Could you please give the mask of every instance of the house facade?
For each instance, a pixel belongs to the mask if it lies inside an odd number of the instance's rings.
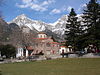
[[[50,36],[48,38],[47,34],[43,33],[44,32],[40,32],[38,33],[36,38],[32,38],[34,42],[33,41],[34,45],[28,46],[24,49],[20,47],[17,49],[16,57],[26,57],[34,55],[41,53],[43,53],[45,55],[54,55],[59,54],[60,43],[54,41]]]
[[[60,46],[60,43],[56,42],[50,37],[46,36],[48,35],[42,32],[40,32],[39,34],[38,32],[38,37],[37,38],[33,38],[35,41],[36,39],[36,44],[34,45],[34,49],[33,54],[35,54],[41,52],[42,52],[46,55],[58,54]]]
[[[59,52],[60,54],[65,53],[70,53],[74,51],[72,49],[71,46],[65,47],[67,46],[60,46]]]
[[[28,50],[21,47],[17,48],[16,54],[16,58],[23,57],[28,57],[29,53],[29,51]]]

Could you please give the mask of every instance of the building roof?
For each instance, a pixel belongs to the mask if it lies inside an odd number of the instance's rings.
[[[59,46],[62,48],[68,48],[65,46]]]
[[[59,44],[61,43],[55,42],[49,42],[52,44]]]
[[[44,32],[40,32],[37,34],[47,34]]]
[[[34,38],[32,39],[44,40],[49,39],[47,38]]]
[[[33,50],[33,48],[34,47],[30,46],[25,47],[28,49],[26,50]]]

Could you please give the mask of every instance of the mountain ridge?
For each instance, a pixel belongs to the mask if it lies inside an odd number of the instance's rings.
[[[68,17],[68,15],[64,15],[55,22],[53,23],[46,23],[42,21],[34,20],[29,18],[24,14],[22,14],[20,15],[15,18],[10,22],[8,23],[16,23],[19,27],[24,26],[28,27],[32,30],[36,29],[37,31],[41,32],[47,30],[49,30],[56,34],[61,36],[62,37],[63,36],[66,29],[66,25]],[[81,20],[81,17],[79,17],[83,14],[79,14],[76,16],[80,18],[78,19]]]
[[[36,30],[40,32],[41,31],[45,31],[46,29],[50,30],[55,33],[59,35],[62,35],[61,33],[63,32],[61,30],[64,30],[60,28],[63,28],[62,27],[61,25],[58,25],[59,23],[62,24],[62,21],[59,19],[57,19],[59,20],[53,23],[46,23],[41,21],[35,20],[33,20],[27,17],[25,14],[22,14],[20,15],[15,18],[10,22],[7,23],[11,24],[9,23],[15,23],[20,27],[24,26],[29,27],[32,31],[35,27]],[[59,28],[60,30],[61,32],[59,33],[58,34]],[[65,16],[64,15],[64,17],[65,17]],[[60,26],[61,27],[59,27],[59,26]],[[65,28],[65,27],[64,26],[64,28]]]

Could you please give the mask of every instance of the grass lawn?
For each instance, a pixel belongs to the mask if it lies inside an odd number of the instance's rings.
[[[1,73],[0,75],[100,75],[100,58],[66,58],[62,59],[50,60],[42,61],[30,62],[14,63],[4,64],[0,64],[0,69]]]

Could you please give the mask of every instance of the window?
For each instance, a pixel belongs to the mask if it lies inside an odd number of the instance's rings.
[[[50,47],[50,43],[45,44],[48,46],[46,47]]]
[[[42,38],[42,35],[39,37]]]
[[[41,42],[40,46],[42,47],[43,45]]]
[[[38,46],[38,43],[36,43],[36,46]]]

